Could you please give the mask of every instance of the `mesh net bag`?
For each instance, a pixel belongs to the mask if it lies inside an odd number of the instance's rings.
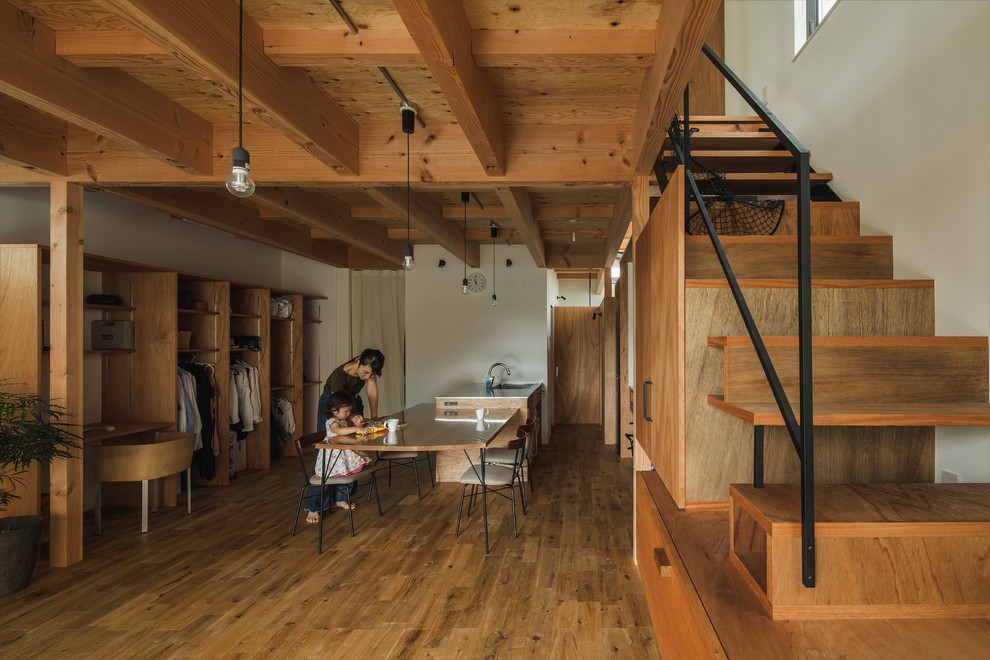
[[[717,234],[722,235],[773,235],[779,227],[784,212],[784,201],[779,199],[755,200],[735,195],[726,181],[725,172],[717,172],[703,166],[692,158],[691,169],[696,183],[705,203]],[[696,209],[686,221],[686,232],[693,235],[707,235],[707,229],[700,209]],[[675,116],[671,126],[672,137],[680,143],[683,134],[679,118]]]

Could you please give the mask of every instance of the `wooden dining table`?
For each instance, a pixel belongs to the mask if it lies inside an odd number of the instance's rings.
[[[303,444],[312,443],[318,449],[388,452],[403,451],[438,451],[463,450],[482,483],[485,483],[485,450],[509,421],[509,417],[502,415],[494,419],[487,417],[481,420],[445,416],[437,410],[436,404],[432,402],[415,405],[389,417],[398,419],[399,427],[394,433],[384,431],[362,436],[338,436],[327,439],[321,431],[302,438]],[[321,476],[321,489],[325,484],[325,480],[332,468],[332,462]],[[487,499],[483,496],[483,506],[487,519]],[[472,459],[472,455],[479,457],[477,463]],[[487,541],[487,525],[485,531]]]

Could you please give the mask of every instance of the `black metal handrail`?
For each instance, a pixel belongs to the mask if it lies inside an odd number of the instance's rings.
[[[810,180],[810,154],[706,43],[702,51],[796,159],[798,182],[797,206],[799,385],[800,424],[783,388],[716,231],[706,205],[691,172],[689,110],[688,89],[684,94],[685,125],[682,146],[669,131],[670,142],[679,161],[684,165],[687,189],[686,205],[694,198],[700,211],[718,259],[755,350],[801,464],[802,583],[807,587],[815,587],[814,486],[811,279]],[[763,487],[763,426],[754,426],[754,486]],[[663,170],[659,158],[655,169]]]

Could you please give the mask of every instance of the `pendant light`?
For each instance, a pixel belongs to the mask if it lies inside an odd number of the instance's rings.
[[[402,123],[402,131],[407,135],[407,148],[406,152],[407,158],[407,241],[402,266],[403,270],[412,270],[415,266],[411,241],[410,216],[411,194],[410,163],[410,137],[415,128],[416,110],[414,104],[404,101],[400,105],[400,111]]]
[[[469,192],[461,192],[461,199],[463,207],[464,223],[464,252],[463,267],[464,269],[462,283],[462,294],[466,295],[469,293],[468,288],[468,282],[466,270],[467,268],[467,210],[470,194]]]
[[[240,0],[238,29],[238,146],[231,151],[232,163],[232,170],[226,179],[225,185],[228,191],[236,197],[243,198],[251,196],[255,190],[255,184],[249,175],[250,165],[250,157],[248,151],[243,148],[243,106],[242,89],[243,67],[243,0]]]
[[[496,269],[495,250],[496,240],[498,236],[498,225],[493,221],[490,226],[492,242],[493,259],[492,290],[492,305],[493,307],[497,305],[496,287]]]

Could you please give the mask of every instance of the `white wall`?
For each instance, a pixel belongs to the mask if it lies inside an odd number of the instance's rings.
[[[813,168],[834,173],[833,189],[844,199],[861,201],[863,233],[894,235],[895,278],[933,278],[936,282],[936,334],[990,335],[990,3],[949,0],[900,2],[841,1],[793,63],[793,2],[781,0],[726,0],[726,62],[759,97],[765,85],[769,107],[811,152]],[[990,482],[990,429],[937,429],[936,479],[944,468],[960,474],[964,481]],[[730,88],[726,95],[726,114],[753,114]]]
[[[588,279],[557,279],[558,290],[554,297],[555,302],[552,303],[556,306],[579,306],[596,307],[601,304],[603,297],[603,293],[594,293],[596,281],[592,279],[590,295]],[[556,295],[563,295],[566,299],[556,300]]]
[[[546,382],[548,279],[544,270],[538,269],[524,246],[499,246],[496,257],[498,263],[496,277],[498,306],[491,306],[492,280],[492,250],[482,250],[480,268],[467,270],[483,272],[489,283],[482,293],[461,295],[463,265],[459,259],[438,246],[415,246],[416,268],[406,274],[406,310],[407,382],[406,395],[408,405],[434,401],[434,397],[460,385],[482,382],[491,364],[502,361],[513,371],[508,380]],[[444,269],[438,268],[440,258],[448,263]],[[513,260],[513,267],[505,268],[506,258]]]

